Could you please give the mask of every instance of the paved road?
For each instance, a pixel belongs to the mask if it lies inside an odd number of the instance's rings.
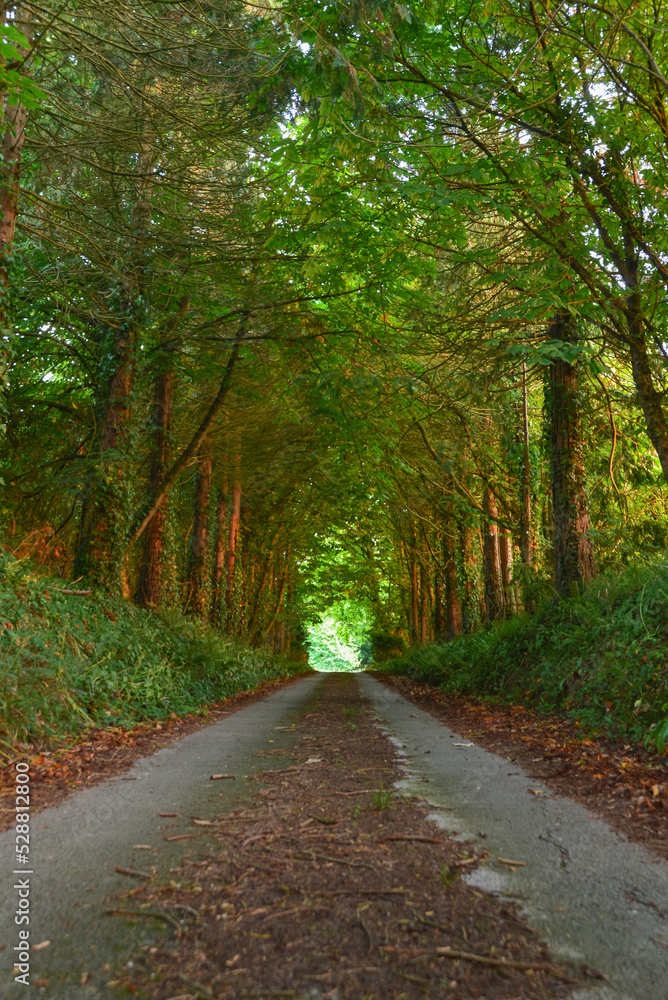
[[[360,676],[361,688],[372,701],[379,723],[394,742],[407,770],[403,788],[432,802],[434,819],[445,829],[479,837],[492,860],[469,877],[475,886],[520,897],[531,921],[550,942],[554,952],[603,970],[609,978],[605,986],[578,991],[573,1000],[668,1000],[668,865],[620,838],[603,821],[590,817],[584,808],[568,800],[552,798],[548,789],[507,761],[469,743],[371,677]],[[257,791],[257,784],[242,777],[270,765],[271,757],[255,758],[256,751],[290,746],[295,737],[288,731],[300,707],[317,691],[318,677],[305,679],[137,763],[125,778],[114,778],[34,817],[32,835],[33,861],[31,943],[51,939],[51,946],[32,955],[32,978],[49,977],[50,984],[42,993],[50,1000],[107,1000],[105,963],[119,964],[137,944],[151,941],[151,928],[127,928],[122,921],[101,916],[106,897],[135,884],[113,871],[116,865],[167,872],[186,850],[198,851],[207,846],[205,830],[195,842],[166,842],[164,836],[193,831],[189,816],[210,817],[225,812]],[[13,833],[0,834],[0,935],[6,950],[0,952],[0,998],[25,997],[25,987],[11,981],[13,946],[19,941],[13,919],[15,908]],[[526,862],[512,873],[495,861],[498,856]],[[229,771],[238,775],[236,781],[210,782],[209,774]],[[179,819],[158,818],[158,812],[179,812]],[[133,851],[134,844],[149,844],[152,851]],[[93,972],[92,978],[80,987],[81,975]],[[528,787],[544,790],[540,797],[528,793]]]
[[[468,877],[471,883],[489,890],[518,894],[533,925],[538,928],[557,954],[606,972],[607,985],[578,992],[575,996],[595,1000],[668,1000],[668,865],[642,848],[621,839],[604,821],[590,816],[585,808],[571,800],[554,798],[547,787],[512,763],[479,747],[458,745],[471,743],[366,674],[360,680],[384,728],[404,757],[407,775],[404,787],[434,805],[434,818],[444,828],[472,835],[490,855],[490,862]],[[498,856],[527,863],[510,874],[508,867],[495,862]],[[541,796],[532,794],[527,789],[542,790]]]
[[[31,980],[49,978],[49,985],[42,993],[51,1000],[101,1000],[110,996],[104,964],[118,965],[140,943],[151,940],[151,927],[130,928],[122,919],[102,916],[106,897],[137,885],[137,881],[114,872],[117,865],[146,871],[154,864],[161,875],[177,864],[185,850],[197,851],[206,846],[206,831],[199,832],[197,841],[166,842],[165,836],[193,832],[190,815],[207,818],[226,812],[258,791],[257,782],[244,780],[243,776],[272,766],[272,757],[254,758],[255,751],[290,746],[296,737],[275,726],[289,727],[296,712],[317,686],[317,676],[302,680],[187,737],[152,756],[138,760],[124,776],[110,779],[34,816],[31,833],[31,944],[51,940],[51,946],[31,956]],[[13,924],[17,898],[13,831],[0,834],[0,945],[7,946],[0,954],[0,998],[27,997],[26,987],[12,981],[13,950],[18,941],[18,927]],[[236,780],[210,781],[212,772],[237,774]],[[179,812],[179,819],[159,818],[158,812]],[[135,844],[151,845],[152,851],[133,851]],[[82,988],[79,982],[85,973],[94,973]],[[286,766],[279,756],[275,766]]]

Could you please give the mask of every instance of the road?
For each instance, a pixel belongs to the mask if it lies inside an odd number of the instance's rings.
[[[549,789],[508,761],[470,743],[368,675],[359,675],[361,690],[371,700],[380,725],[395,745],[405,768],[404,790],[431,803],[436,824],[463,837],[472,837],[488,851],[491,859],[468,877],[474,886],[520,898],[529,919],[550,943],[553,953],[604,971],[607,983],[576,992],[572,1000],[666,1000],[668,992],[668,865],[637,846],[624,841],[607,825],[570,800],[552,798]],[[199,832],[197,841],[169,841],[164,838],[192,833],[191,815],[209,817],[228,811],[257,792],[252,772],[271,766],[271,757],[256,758],[258,750],[289,748],[295,738],[290,731],[301,706],[316,692],[319,678],[313,676],[284,689],[136,763],[128,773],[77,794],[60,805],[32,817],[31,944],[49,940],[51,945],[31,954],[31,980],[50,979],[41,994],[54,1000],[101,1000],[110,996],[105,965],[118,966],[139,944],[150,942],[150,932],[101,915],[111,896],[137,883],[115,871],[116,866],[167,873],[185,851],[206,848],[206,830]],[[0,835],[0,917],[4,950],[0,954],[0,997],[25,996],[25,986],[12,982],[13,946],[19,942],[14,919],[17,898],[13,832]],[[210,781],[211,773],[234,772],[235,780]],[[525,862],[511,871],[497,857]],[[179,817],[159,817],[159,812],[176,812]],[[151,850],[134,850],[135,845],[147,845]]]

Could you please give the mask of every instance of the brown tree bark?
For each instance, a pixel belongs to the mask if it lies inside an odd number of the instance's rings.
[[[449,524],[444,533],[442,549],[443,555],[446,601],[446,634],[448,639],[459,637],[462,633],[462,608],[459,595],[455,540],[454,535],[450,533]]]
[[[503,531],[499,533],[499,543],[502,579],[504,594],[504,602],[505,614],[509,616],[517,612],[517,599],[515,589],[515,585],[512,579],[513,549],[513,541],[511,533],[507,531]]]
[[[447,635],[447,630],[444,612],[444,579],[442,570],[437,566],[434,572],[434,637],[437,642],[443,642]]]
[[[649,437],[657,453],[665,480],[668,482],[668,427],[659,392],[655,388],[651,364],[648,355],[645,337],[641,333],[637,333],[629,339],[629,345],[633,380],[644,415]]]
[[[169,444],[169,436],[171,432],[173,411],[173,388],[174,376],[172,368],[165,367],[159,374],[156,380],[153,419],[153,446],[150,459],[149,488],[150,493],[156,488],[162,477],[168,460]],[[145,534],[138,586],[135,600],[141,607],[160,607],[162,595],[163,553],[165,540],[164,536],[167,511],[164,505],[149,526]]]
[[[206,619],[206,586],[208,555],[209,551],[208,538],[209,512],[211,496],[211,480],[213,457],[211,437],[207,436],[202,443],[200,468],[196,488],[194,505],[193,528],[190,538],[190,551],[184,608],[184,612],[204,619]]]
[[[107,392],[101,403],[100,433],[97,442],[97,460],[89,481],[81,517],[75,571],[87,575],[95,582],[111,590],[124,590],[125,558],[127,547],[124,536],[127,530],[128,504],[127,453],[133,389],[136,367],[135,356],[139,317],[139,303],[144,283],[145,240],[151,205],[151,172],[154,154],[150,145],[144,141],[139,151],[134,205],[132,211],[132,228],[134,244],[131,248],[131,262],[117,289],[118,303],[108,335],[111,342],[108,351],[103,349],[99,375],[102,382],[107,371]]]
[[[283,562],[283,565],[280,577],[277,581],[277,595],[275,609],[269,622],[264,629],[264,635],[267,636],[274,628],[282,609],[287,582],[289,558],[286,552]],[[274,634],[272,645],[275,645],[276,636]]]
[[[22,152],[25,139],[25,127],[28,116],[27,110],[20,102],[14,106],[10,105],[4,94],[3,107],[3,116],[6,127],[1,143],[2,159],[0,167],[0,325],[4,326],[7,322],[5,296],[9,283],[9,259],[12,253],[15,229],[19,212],[19,199]]]
[[[427,572],[422,560],[419,565],[420,608],[420,642],[424,644],[428,641],[429,625],[429,620],[428,581]]]
[[[483,493],[483,508],[488,519],[485,524],[484,532],[484,567],[485,589],[485,620],[487,628],[495,621],[504,616],[505,605],[498,526],[495,520],[498,516],[498,509],[496,499],[488,485],[485,485]]]
[[[522,466],[521,500],[520,537],[521,542],[520,549],[522,560],[527,567],[531,567],[533,562],[533,539],[531,513],[531,471],[527,384],[526,365],[523,365],[522,410],[522,453],[523,457]]]
[[[124,461],[131,410],[131,393],[134,380],[135,342],[136,332],[133,325],[122,321],[114,333],[110,352],[113,359],[113,367],[102,415],[101,431],[98,440],[98,458],[89,483],[81,515],[75,567],[75,573],[88,575],[95,582],[109,589],[117,589],[121,580],[124,552],[122,533],[126,512],[125,494],[127,489],[126,472]]]
[[[418,641],[419,634],[418,589],[419,591],[418,578],[418,567],[415,548],[415,538],[413,534],[411,541],[409,555],[410,606],[409,629],[409,642],[411,646]]]
[[[461,556],[462,572],[462,625],[464,634],[472,634],[479,627],[478,603],[476,599],[476,586],[478,561],[476,557],[476,532],[472,525],[466,524],[460,521],[459,528],[459,544]]]
[[[245,329],[245,320],[240,326],[218,392],[189,443],[167,473],[157,489],[147,513],[132,535],[130,540],[135,541],[141,536],[149,523],[163,502],[167,493],[178,479],[181,473],[188,465],[190,461],[197,453],[204,438],[211,428],[223,407],[230,388],[231,379],[239,354],[241,343]]]
[[[228,471],[228,455],[226,450],[220,457],[221,472],[216,515],[216,522],[212,574],[211,604],[209,616],[211,623],[217,626],[221,624],[221,615],[223,603],[223,595],[227,533],[227,523],[229,496]],[[155,518],[160,513],[158,509]]]
[[[586,488],[584,454],[577,367],[562,359],[555,359],[547,369],[546,400],[550,434],[550,465],[553,507],[555,586],[560,595],[569,596],[581,583],[592,579],[596,574],[592,543],[588,535],[590,524]],[[566,343],[573,343],[575,335],[568,313],[559,313],[549,328],[548,337]]]
[[[186,296],[180,302],[178,315],[166,325],[158,358],[158,370],[155,383],[152,425],[152,446],[149,472],[148,491],[151,496],[165,474],[169,459],[173,411],[173,398],[174,376],[173,363],[174,353],[170,346],[169,338],[179,322],[185,318],[189,308],[189,300]],[[144,607],[160,607],[162,603],[165,535],[167,508],[165,504],[157,513],[145,534],[138,584],[135,596],[136,603]]]
[[[235,479],[232,492],[232,505],[227,543],[225,555],[225,584],[224,603],[226,615],[225,629],[229,635],[232,630],[231,616],[233,609],[233,595],[234,591],[236,558],[241,512],[242,487],[239,478],[239,465],[237,464],[235,471]]]
[[[254,594],[251,608],[248,619],[248,630],[249,638],[252,640],[257,630],[261,605],[266,593],[266,586],[269,575],[269,571],[274,557],[274,546],[276,539],[276,534],[263,547],[264,559],[257,577],[257,584],[254,588]]]

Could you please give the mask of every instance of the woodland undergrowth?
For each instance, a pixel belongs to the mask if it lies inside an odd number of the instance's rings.
[[[179,613],[159,613],[141,609],[99,590],[87,597],[61,593],[68,588],[60,578],[47,576],[27,560],[18,560],[0,551],[0,754],[21,742],[40,746],[92,728],[134,726],[138,721],[197,711],[207,704],[256,687],[262,683],[298,673],[309,667],[272,654],[270,649],[253,649]]]
[[[521,703],[545,712],[559,712],[575,719],[589,732],[654,744],[660,752],[668,747],[668,562],[604,573],[576,597],[546,599],[534,614],[524,614],[497,623],[489,630],[448,641],[423,645],[386,664],[382,668],[438,686],[441,690],[507,703]]]

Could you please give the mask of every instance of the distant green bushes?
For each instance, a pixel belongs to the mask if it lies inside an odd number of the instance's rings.
[[[522,702],[545,712],[558,711],[576,718],[590,730],[655,744],[661,752],[668,743],[668,561],[618,573],[609,572],[590,584],[580,597],[546,600],[534,615],[524,614],[499,623],[491,630],[444,643],[416,647],[403,657],[383,665],[387,669],[436,685],[443,690],[509,702]]]
[[[0,750],[17,742],[42,743],[95,726],[115,725],[128,726],[142,720],[196,711],[208,703],[309,668],[273,655],[269,649],[250,649],[178,614],[162,615],[137,608],[101,592],[88,596],[70,596],[59,591],[67,585],[57,578],[42,576],[25,560],[16,560],[0,551]]]

